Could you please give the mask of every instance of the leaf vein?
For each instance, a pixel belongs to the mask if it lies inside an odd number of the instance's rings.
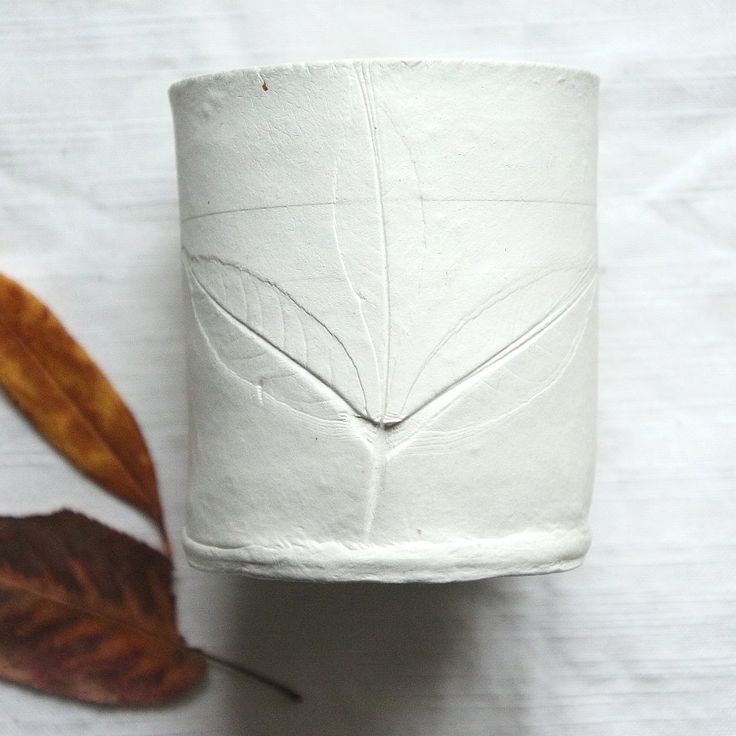
[[[193,270],[189,268],[189,272],[193,280],[219,312],[231,321],[247,331],[299,369],[326,388],[348,408],[356,416],[364,416],[358,408],[344,395],[305,364],[300,362],[251,326],[240,319],[228,310],[204,285]]]
[[[378,212],[381,224],[381,235],[383,259],[384,285],[384,310],[385,314],[384,325],[385,353],[384,376],[384,392],[382,412],[379,424],[385,423],[389,394],[389,373],[391,361],[391,318],[390,285],[387,229],[382,178],[383,167],[375,120],[375,91],[367,64],[363,63],[355,68],[361,91],[370,144],[373,155],[373,160]]]
[[[299,312],[307,316],[322,328],[338,344],[353,368],[359,387],[363,396],[364,410],[354,409],[360,416],[365,416],[366,410],[365,404],[367,400],[364,387],[357,364],[344,342],[326,323],[304,307],[287,291],[274,282],[264,278],[241,264],[225,260],[213,255],[195,255],[184,249],[183,252],[192,265],[200,262],[213,263],[245,273],[259,282],[271,288],[296,307]],[[214,297],[212,293],[204,286],[192,267],[192,274],[200,286],[220,308],[240,324],[247,327],[281,353],[316,377],[336,394],[346,400],[331,383],[323,379],[314,371],[298,361],[285,350],[281,348],[245,322],[237,317]],[[308,351],[308,340],[304,332],[305,345]],[[263,323],[263,311],[261,306],[261,321]],[[304,328],[300,321],[300,326],[303,332]],[[332,369],[330,363],[330,374]]]

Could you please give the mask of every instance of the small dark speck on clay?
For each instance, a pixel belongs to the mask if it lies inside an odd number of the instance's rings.
[[[262,85],[261,85],[264,92],[267,91],[268,91],[268,86],[266,82],[267,81],[263,81]]]

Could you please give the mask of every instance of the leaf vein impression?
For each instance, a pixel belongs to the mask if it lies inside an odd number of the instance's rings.
[[[462,386],[503,359],[515,354],[534,339],[540,336],[565,317],[581,300],[596,282],[595,266],[591,265],[586,271],[569,298],[561,303],[524,333],[475,367],[445,387],[404,417],[400,426],[400,433],[392,450],[396,451],[420,430],[449,408],[456,399],[456,395],[418,427],[411,427],[407,422],[410,418],[419,419],[418,415],[425,414],[435,404],[451,393],[457,394]]]
[[[561,302],[527,331],[473,368],[432,395],[424,402],[396,422],[386,422],[384,417],[377,421],[368,416],[355,406],[345,395],[307,366],[292,356],[251,326],[236,316],[221,303],[202,282],[192,268],[190,263],[189,272],[193,280],[215,307],[229,319],[243,328],[326,388],[349,409],[353,415],[375,426],[381,430],[400,430],[408,420],[425,411],[451,391],[456,390],[467,381],[509,355],[516,352],[534,338],[540,335],[561,319],[579,300],[595,281],[595,264],[591,262],[568,294],[568,299]],[[194,256],[184,251],[190,262],[197,259],[212,260],[226,266],[242,267],[212,256]],[[272,282],[265,282],[277,288]]]
[[[376,127],[375,114],[375,89],[372,82],[369,69],[365,62],[355,67],[362,96],[370,143],[373,154],[373,159],[378,212],[381,223],[381,235],[383,259],[384,281],[384,310],[385,314],[384,327],[385,352],[383,405],[378,425],[384,427],[389,397],[389,375],[391,356],[391,307],[387,233],[382,176],[383,167]]]
[[[325,387],[349,409],[356,416],[365,417],[361,410],[357,407],[341,392],[305,364],[299,361],[277,345],[256,329],[239,318],[224,306],[205,285],[190,266],[189,270],[193,280],[215,307],[230,320],[246,330],[298,368]],[[188,259],[198,258],[187,253]]]
[[[351,199],[340,200],[334,197],[331,201],[286,203],[271,205],[260,205],[225,209],[199,213],[181,218],[180,223],[183,224],[205,218],[224,215],[285,209],[334,206],[343,203],[354,203],[361,200]],[[444,197],[430,197],[422,196],[420,201],[435,203],[452,203],[456,204],[469,203],[501,203],[542,204],[576,206],[595,208],[596,204],[588,201],[545,199],[537,198],[466,198]]]
[[[331,220],[333,236],[338,257],[344,277],[357,305],[362,324],[372,353],[375,384],[380,393],[381,371],[379,365],[377,348],[373,334],[368,325],[363,300],[356,289],[346,263],[339,237],[337,212],[338,200],[338,184],[340,172],[341,158],[347,143],[347,125],[344,130],[340,146],[336,154],[332,184]],[[365,406],[365,416],[372,414],[366,397]],[[352,76],[351,78],[351,92],[352,90]]]
[[[202,323],[197,306],[193,305],[194,318],[205,342],[211,351],[217,358],[226,371],[237,379],[256,389],[259,396],[264,395],[277,404],[283,406],[288,409],[316,421],[323,422],[327,421],[316,415],[296,408],[295,406],[279,399],[271,393],[264,390],[261,382],[257,383],[250,380],[229,366],[220,355],[218,349],[216,348]],[[194,275],[191,269],[187,269],[187,275],[191,283],[195,281]],[[197,281],[197,286],[205,295],[208,299],[213,300]],[[302,331],[302,338],[306,346],[306,336]],[[275,378],[271,375],[270,379]]]
[[[580,267],[571,266],[563,268],[555,268],[536,273],[512,284],[491,296],[465,314],[457,323],[450,328],[424,358],[406,393],[401,409],[402,413],[423,373],[431,362],[453,338],[460,334],[465,327],[489,310],[518,292],[543,280],[554,274],[576,270]],[[580,276],[572,285],[546,317],[556,313],[560,306],[568,303],[568,297],[573,302],[580,291],[589,281],[594,262],[590,261],[582,271]],[[492,355],[484,361],[481,365],[493,359]],[[513,341],[518,341],[523,335]]]

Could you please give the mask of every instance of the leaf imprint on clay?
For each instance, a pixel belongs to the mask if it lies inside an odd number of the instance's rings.
[[[253,272],[241,264],[230,262],[211,255],[202,256],[192,255],[185,251],[186,266],[194,281],[218,308],[270,346],[275,351],[320,382],[356,415],[364,416],[366,411],[366,395],[358,367],[342,340],[321,320],[303,306],[283,288]],[[333,385],[334,364],[348,364],[347,371],[352,374],[363,398],[363,405],[356,405]],[[268,316],[278,314],[278,323]]]
[[[389,459],[407,445],[439,446],[445,433],[447,441],[461,441],[469,432],[480,432],[518,410],[506,406],[501,395],[487,407],[487,416],[446,432],[433,429],[433,424],[473,391],[490,391],[488,377],[497,371],[514,384],[515,400],[523,407],[550,389],[571,364],[582,341],[595,303],[596,262],[577,247],[555,254],[535,250],[537,239],[517,259],[493,259],[453,309],[443,310],[442,298],[468,286],[461,278],[445,282],[452,288],[438,289],[436,275],[443,267],[465,275],[473,262],[459,232],[458,255],[446,262],[427,222],[444,202],[454,207],[463,203],[506,203],[499,216],[514,220],[513,204],[535,203],[575,213],[593,203],[519,199],[497,200],[441,199],[426,192],[421,181],[421,155],[417,155],[409,127],[388,99],[378,99],[369,66],[356,61],[343,120],[335,120],[345,131],[334,152],[331,192],[315,203],[279,204],[279,216],[289,208],[309,208],[329,240],[312,273],[314,278],[344,281],[343,301],[315,298],[294,286],[297,296],[286,289],[296,270],[271,271],[271,262],[255,253],[255,263],[237,263],[232,250],[227,259],[206,251],[206,233],[197,236],[197,252],[184,252],[191,288],[197,289],[202,314],[206,304],[224,316],[261,350],[270,351],[300,378],[320,382],[318,395],[336,399],[361,426],[372,447],[374,466],[366,498],[365,534],[369,534]],[[527,382],[514,378],[507,360],[530,348],[539,351],[539,377]],[[365,191],[356,184],[348,133],[359,126],[365,131],[362,171],[367,174]],[[235,347],[222,350],[211,345],[246,380],[245,358],[234,363]],[[409,294],[439,310],[434,313],[406,308]],[[436,319],[435,330],[412,332],[428,319]],[[345,304],[355,306],[354,319],[341,319]],[[523,242],[524,228],[518,228],[506,240]],[[374,227],[376,232],[364,243],[354,237]],[[541,346],[541,340],[551,328],[558,337]],[[585,217],[569,220],[585,232]],[[506,250],[489,235],[488,247]],[[231,210],[223,216],[236,218],[246,210]],[[298,232],[294,220],[288,222],[291,232]],[[298,235],[291,245],[299,252]]]
[[[192,281],[218,310],[255,336],[283,358],[315,379],[356,416],[379,428],[393,430],[395,438],[404,437],[410,424],[414,434],[419,419],[436,418],[439,414],[432,411],[441,406],[445,409],[449,401],[455,401],[478,375],[489,371],[499,362],[526,347],[529,343],[563,318],[595,285],[595,263],[591,261],[569,288],[539,321],[473,369],[462,375],[397,422],[384,423],[372,421],[361,408],[357,407],[331,384],[329,372],[323,376],[308,365],[308,346],[311,333],[314,345],[324,349],[320,337],[339,346],[333,351],[346,357],[361,387],[359,369],[343,342],[320,320],[300,305],[282,288],[254,274],[244,267],[212,256],[195,256],[185,253],[185,267]],[[263,318],[264,311],[261,304],[255,320],[249,320],[249,294],[259,294],[258,288],[250,292],[244,281],[251,285],[265,286],[277,296],[282,314],[282,332],[286,335],[286,324],[299,324],[301,352],[290,350],[285,337],[278,342],[266,336],[268,330]],[[226,306],[233,303],[229,287],[241,291],[242,309],[235,310]],[[443,338],[442,343],[436,346],[422,365],[421,370],[425,369],[430,359],[440,351],[447,339]],[[537,282],[541,277],[535,277],[515,289],[527,288]],[[459,328],[455,326],[446,334],[455,335]],[[293,309],[298,316],[290,318],[288,312]],[[488,305],[482,304],[475,311],[482,311]]]

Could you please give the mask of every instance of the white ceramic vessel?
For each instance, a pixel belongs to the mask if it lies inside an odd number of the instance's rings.
[[[594,472],[596,384],[596,281],[595,230],[597,77],[587,72],[547,65],[475,61],[369,60],[286,65],[233,71],[183,80],[170,89],[176,131],[184,269],[187,291],[190,418],[190,481],[184,542],[189,561],[197,567],[264,577],[324,580],[445,581],[564,570],[579,565],[590,543],[587,516]]]

